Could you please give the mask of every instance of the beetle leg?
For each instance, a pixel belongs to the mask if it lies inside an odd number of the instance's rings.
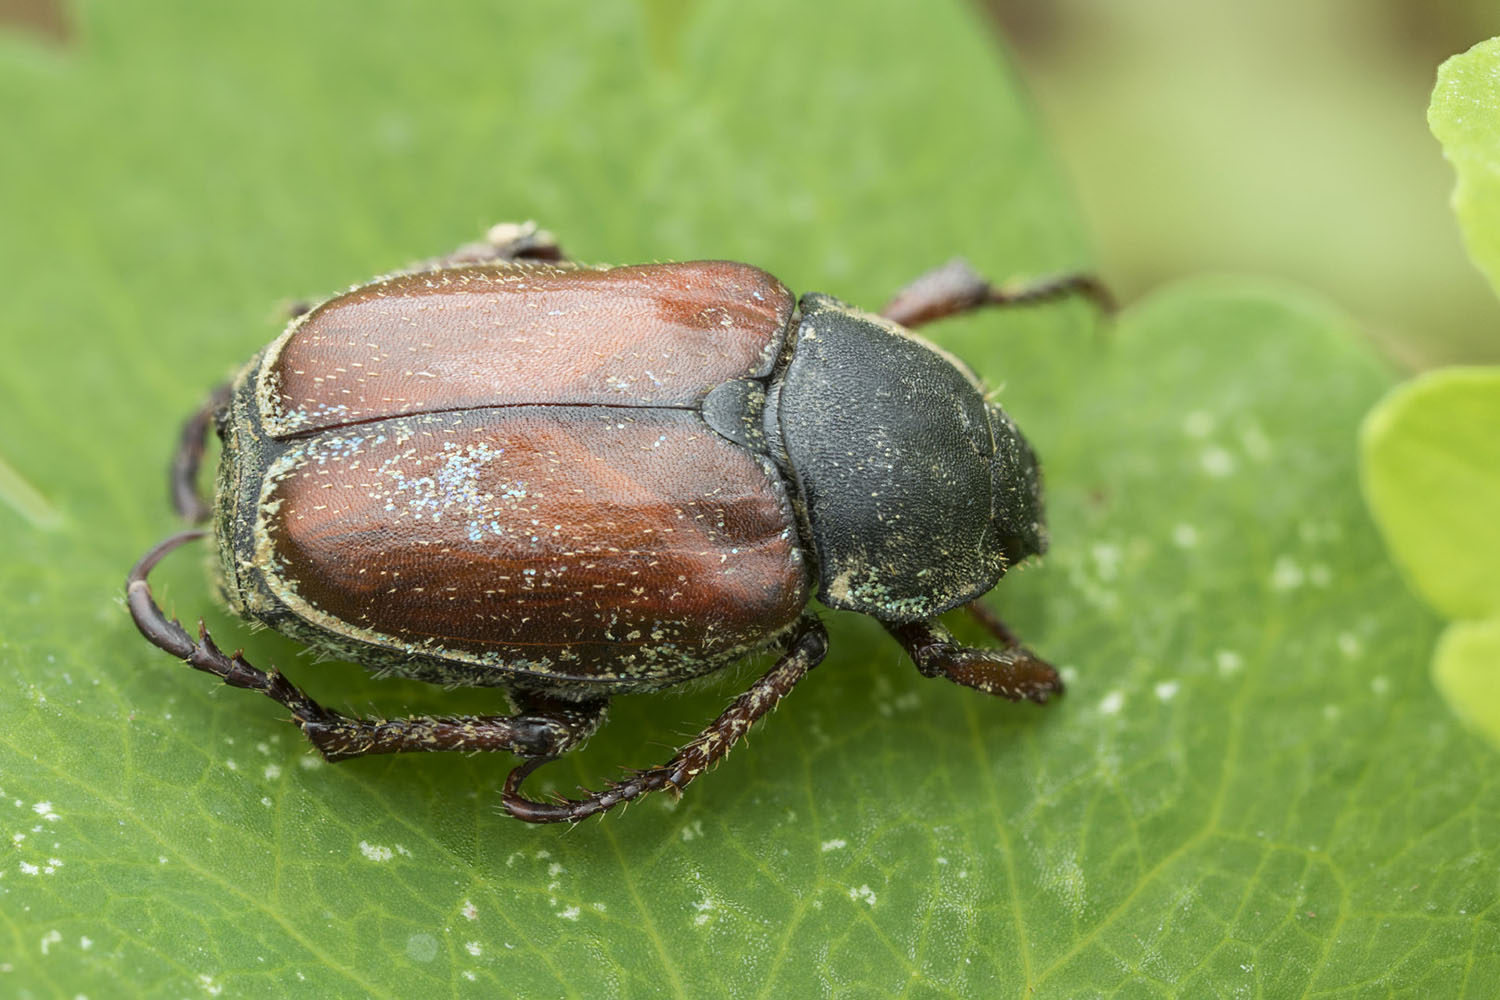
[[[964,259],[957,258],[922,275],[902,288],[886,306],[880,315],[913,330],[932,321],[992,306],[1032,305],[1076,295],[1083,297],[1106,313],[1114,311],[1114,301],[1108,290],[1096,276],[1083,273],[1071,273],[1024,281],[1012,281],[995,286],[978,274]]]
[[[210,515],[209,503],[199,494],[197,482],[208,433],[217,413],[229,404],[232,386],[228,381],[216,387],[200,408],[183,425],[179,439],[179,444],[169,471],[169,486],[172,505],[177,514],[189,523],[203,523]]]
[[[1001,622],[985,609],[990,619],[981,618],[981,623],[999,625],[997,633],[1008,646],[999,650],[965,647],[958,643],[948,630],[934,620],[902,624],[882,623],[910,655],[920,672],[927,677],[943,676],[956,683],[1015,701],[1030,700],[1040,704],[1063,692],[1063,684],[1055,668],[1026,648]]]
[[[497,262],[523,260],[556,263],[567,261],[554,235],[530,221],[520,223],[500,223],[490,227],[483,240],[465,244],[449,254],[423,262],[413,270],[456,267]]]
[[[576,822],[652,791],[670,789],[675,793],[723,758],[759,718],[771,711],[787,693],[823,659],[827,649],[827,632],[816,618],[804,617],[779,661],[666,764],[635,773],[623,781],[610,783],[603,791],[590,793],[584,798],[541,802],[524,797],[519,790],[524,781],[544,760],[531,760],[514,769],[506,780],[501,803],[512,816],[530,822]]]
[[[512,716],[413,717],[373,721],[344,716],[317,703],[275,670],[262,671],[246,661],[239,651],[227,656],[217,647],[201,623],[196,641],[177,620],[168,618],[154,600],[148,583],[149,572],[172,550],[207,534],[199,529],[172,536],[151,549],[133,568],[127,580],[127,602],[137,627],[148,640],[200,670],[213,674],[230,686],[258,691],[288,709],[297,725],[326,759],[336,761],[369,754],[449,750],[467,751],[500,750],[547,760],[577,746],[596,730],[604,719],[607,699],[578,702],[521,698],[522,713]]]
[[[964,606],[963,610],[968,613],[975,622],[987,631],[1006,648],[1015,648],[1023,645],[1018,635],[991,609],[980,600],[977,599]]]

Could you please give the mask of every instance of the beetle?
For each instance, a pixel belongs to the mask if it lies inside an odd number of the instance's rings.
[[[278,701],[327,760],[405,751],[506,750],[523,758],[505,780],[501,803],[511,815],[532,822],[576,821],[656,789],[680,790],[716,762],[826,655],[827,634],[808,601],[874,616],[908,653],[920,672],[1012,700],[1042,703],[1064,690],[1057,673],[978,601],[1012,566],[1046,550],[1040,466],[1025,437],[964,364],[910,331],[942,316],[1079,295],[1108,304],[1100,282],[1084,274],[995,287],[958,260],[914,280],[877,316],[816,292],[797,299],[772,274],[724,260],[588,269],[566,261],[554,237],[530,223],[494,226],[485,240],[298,310],[285,331],[186,423],[170,474],[174,507],[189,521],[213,521],[220,587],[232,610],[328,654],[386,673],[449,686],[503,686],[516,714],[364,720],[325,709],[279,674],[220,651],[201,622],[196,639],[154,602],[147,577],[165,554],[208,532],[184,531],[151,548],[128,574],[127,604],[143,636],[194,667]],[[577,747],[601,725],[612,696],[661,690],[715,672],[767,647],[781,651],[774,665],[669,761],[574,799],[525,797],[521,784],[538,766]],[[961,646],[936,617],[964,606],[1001,642],[998,650]],[[210,426],[223,442],[212,506],[195,487]]]

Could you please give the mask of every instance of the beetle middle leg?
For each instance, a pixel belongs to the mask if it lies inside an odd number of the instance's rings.
[[[881,315],[908,328],[913,329],[942,318],[960,315],[987,307],[1037,304],[1077,295],[1084,298],[1106,312],[1113,312],[1114,299],[1096,275],[1081,273],[1070,273],[1032,280],[992,284],[980,275],[963,259],[957,258],[913,280],[901,289],[882,311]]]
[[[566,259],[555,236],[531,221],[519,223],[505,222],[491,226],[482,240],[462,245],[451,253],[422,262],[411,270],[457,267],[507,261],[534,261],[550,263],[563,263]]]
[[[781,659],[693,740],[680,749],[667,764],[635,773],[624,781],[610,783],[604,791],[589,793],[585,798],[542,802],[524,797],[519,791],[524,780],[545,760],[531,760],[512,771],[505,784],[502,805],[512,816],[530,822],[576,822],[647,793],[666,788],[678,791],[722,759],[759,718],[770,712],[789,691],[826,656],[827,632],[818,620],[809,616],[801,619]]]
[[[966,647],[957,642],[948,630],[934,620],[902,624],[883,622],[884,626],[909,654],[921,673],[929,677],[942,676],[958,684],[1015,701],[1029,700],[1040,704],[1063,693],[1063,684],[1055,668],[1032,652],[987,608],[975,616],[1006,644],[1000,649]]]
[[[211,512],[208,501],[203,498],[198,488],[198,479],[209,430],[218,414],[230,401],[232,386],[228,381],[216,387],[205,402],[184,424],[180,432],[179,443],[169,470],[169,487],[172,506],[177,514],[189,523],[201,523],[207,520]]]
[[[369,754],[450,750],[464,751],[501,750],[528,757],[550,759],[579,745],[598,728],[606,714],[608,699],[575,702],[521,696],[516,699],[521,713],[510,716],[411,717],[373,721],[345,716],[320,705],[275,670],[262,671],[246,661],[240,651],[227,656],[217,647],[200,621],[197,640],[174,619],[169,618],[155,602],[148,581],[150,571],[171,551],[206,534],[202,531],[189,531],[170,537],[151,549],[134,567],[127,578],[127,602],[138,629],[151,642],[198,669],[215,675],[230,686],[258,691],[290,710],[294,721],[327,761],[337,761]]]

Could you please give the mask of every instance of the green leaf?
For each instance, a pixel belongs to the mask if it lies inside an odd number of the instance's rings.
[[[1450,627],[1435,651],[1432,666],[1434,681],[1456,715],[1500,747],[1500,658],[1495,647],[1496,628],[1500,628],[1500,441],[1500,368],[1453,368],[1426,374],[1394,390],[1372,410],[1363,425],[1361,447],[1363,485],[1370,507],[1390,548],[1415,590],[1445,617],[1467,620]],[[1500,103],[1500,38],[1479,45],[1442,65],[1429,112],[1429,122],[1459,178],[1452,201],[1472,258],[1498,289],[1500,276],[1500,123],[1493,112]]]
[[[497,814],[497,789],[510,760],[436,755],[316,765],[276,707],[189,670],[139,640],[120,603],[125,568],[172,526],[161,481],[179,421],[215,382],[274,335],[276,301],[319,294],[468,239],[496,219],[538,217],[585,261],[728,255],[764,264],[791,284],[875,306],[905,279],[960,252],[995,276],[1080,266],[1080,228],[1021,99],[970,8],[954,0],[871,15],[865,4],[741,4],[595,4],[575,18],[555,5],[291,4],[84,4],[77,47],[61,54],[0,41],[0,92],[11,155],[0,157],[0,267],[8,278],[0,322],[0,683],[0,994],[315,996],[951,996],[1480,995],[1500,977],[1495,872],[1500,786],[1489,751],[1455,727],[1419,671],[1436,623],[1406,592],[1361,511],[1352,452],[1358,418],[1390,381],[1337,314],[1286,288],[1200,281],[1153,297],[1100,338],[1080,305],[979,317],[934,328],[931,336],[976,364],[1038,446],[1048,473],[1054,547],[1046,561],[1005,581],[991,600],[1034,645],[1067,669],[1070,695],[1042,710],[920,678],[870,620],[830,614],[833,653],[749,743],[676,803],[664,795],[571,830],[527,827]],[[307,659],[290,643],[212,612],[201,567],[184,557],[162,567],[159,597],[262,665],[278,664],[329,704],[364,712],[503,711],[497,692],[437,691]],[[587,750],[548,769],[560,789],[656,761],[747,681],[743,670],[712,690],[625,699]]]
[[[1429,373],[1400,386],[1372,410],[1362,429],[1363,476],[1367,497],[1388,544],[1417,591],[1446,618],[1479,618],[1500,614],[1500,435],[1500,368],[1450,368]]]
[[[1441,67],[1429,110],[1430,129],[1443,145],[1444,153],[1458,174],[1453,203],[1470,255],[1496,291],[1500,293],[1500,116],[1495,113],[1500,104],[1500,38],[1484,41],[1462,54],[1448,59]]]
[[[1433,671],[1435,683],[1458,715],[1493,744],[1500,746],[1500,618],[1479,622],[1459,622],[1449,627],[1444,633],[1434,654]]]

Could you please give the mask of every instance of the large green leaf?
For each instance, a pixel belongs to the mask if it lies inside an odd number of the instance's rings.
[[[994,275],[1080,264],[1079,229],[1026,111],[970,11],[955,1],[878,15],[854,2],[747,4],[698,4],[513,6],[89,4],[75,50],[0,49],[7,155],[0,158],[0,266],[8,277],[0,322],[0,680],[0,994],[706,996],[1481,995],[1498,977],[1494,830],[1500,797],[1489,753],[1456,729],[1420,674],[1435,624],[1406,594],[1362,514],[1354,480],[1354,427],[1389,379],[1335,314],[1283,288],[1199,282],[1154,297],[1100,339],[1077,306],[957,322],[933,334],[982,370],[1044,453],[1052,494],[1054,554],[1003,584],[993,600],[1036,646],[1068,668],[1070,696],[1041,711],[919,678],[870,621],[832,614],[833,654],[744,748],[676,803],[663,796],[574,829],[530,828],[498,815],[495,790],[509,760],[434,756],[317,766],[274,706],[178,666],[137,638],[118,600],[124,568],[171,525],[162,473],[179,420],[213,382],[273,335],[275,300],[316,294],[467,239],[496,218],[542,218],[584,260],[728,255],[765,264],[797,288],[820,288],[872,306],[909,275],[962,251]],[[209,613],[210,627],[262,664],[277,662],[331,704],[386,711],[501,710],[496,693],[438,692],[299,657],[294,645]],[[743,675],[706,692],[622,700],[608,729],[553,775],[564,786],[651,761],[716,710]],[[209,609],[201,569],[186,557],[163,568],[161,593],[186,618]]]

